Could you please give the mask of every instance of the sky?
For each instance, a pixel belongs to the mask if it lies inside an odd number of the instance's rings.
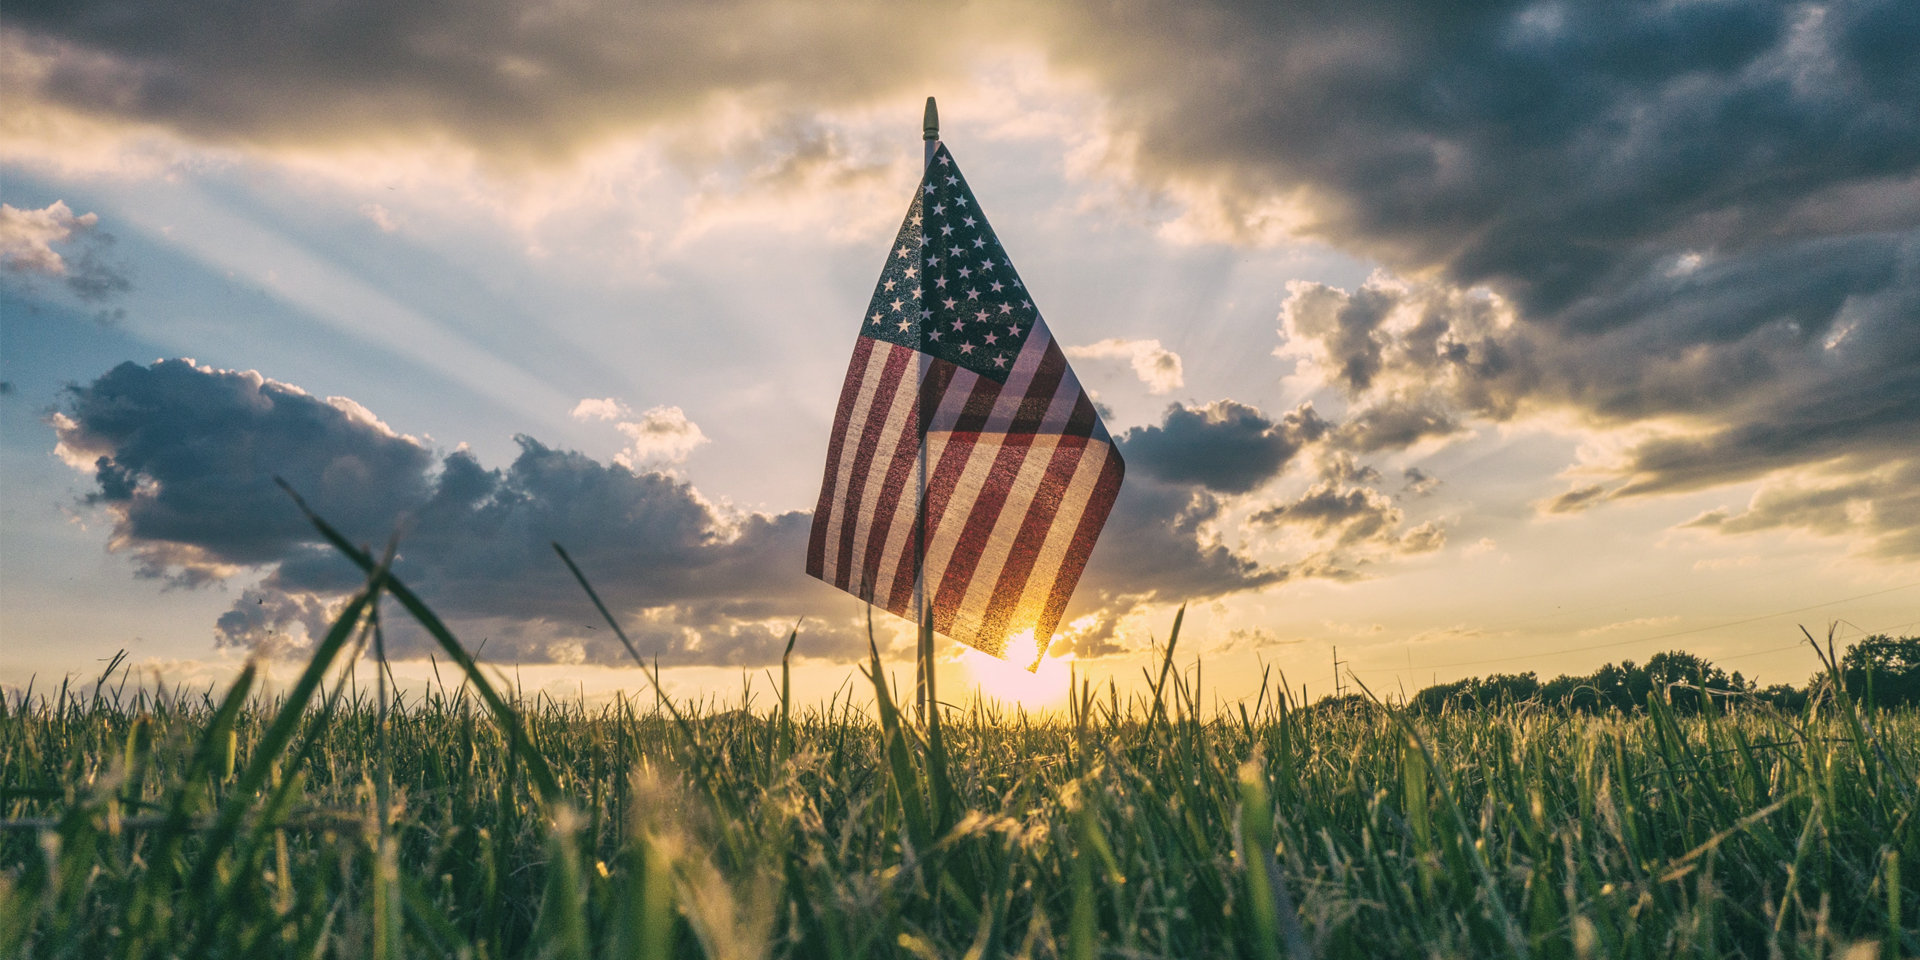
[[[358,581],[272,481],[278,475],[357,541],[400,544],[395,568],[483,658],[526,688],[593,696],[645,686],[548,545],[565,544],[678,695],[735,702],[776,667],[795,622],[798,691],[834,697],[868,647],[866,608],[802,572],[835,402],[867,298],[920,175],[923,98],[938,96],[944,138],[1129,463],[1122,493],[1038,676],[943,647],[942,683],[1039,706],[1058,701],[1069,675],[1134,685],[1185,603],[1179,658],[1224,703],[1280,678],[1316,698],[1356,679],[1387,693],[1498,671],[1554,676],[1682,648],[1765,683],[1802,683],[1816,666],[1799,634],[1920,633],[1920,6],[1896,0],[1845,2],[1175,3],[575,2],[77,2],[12,4],[0,44],[0,686],[88,676],[123,648],[146,678],[212,683],[251,656],[291,664]],[[397,673],[425,683],[431,642],[396,624]],[[871,628],[891,663],[911,657],[910,624],[880,613]]]

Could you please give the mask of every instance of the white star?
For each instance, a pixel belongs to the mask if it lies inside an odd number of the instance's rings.
[[[944,166],[949,165],[951,162],[950,157],[942,153],[938,158],[940,163]]]
[[[964,250],[958,246],[950,248],[950,254],[956,256],[960,255]]]
[[[952,176],[948,176],[946,179],[948,185],[957,185],[958,179]]]
[[[984,338],[986,343],[991,344],[997,343],[997,335],[987,333]]]
[[[941,334],[936,330],[934,331],[929,331],[928,338],[936,342],[940,341]]]
[[[1012,308],[1009,304],[1002,303],[999,307],[999,312],[1002,314],[1007,314],[1011,312]]]
[[[941,230],[943,236],[952,234],[953,227],[949,225],[942,225]]]
[[[984,310],[976,311],[976,319],[980,321],[984,322],[988,315],[988,312]]]
[[[903,258],[907,256],[907,248],[903,245],[896,250],[896,255]]]
[[[923,234],[919,239],[920,246],[924,247],[928,245],[931,240]]]
[[[911,219],[911,223],[916,226],[921,225],[923,219],[921,215],[915,214]]]
[[[990,289],[994,292],[1000,292],[1004,286],[1001,282],[996,281],[991,284]],[[909,271],[909,276],[911,276],[911,271]]]
[[[944,300],[944,304],[945,308],[950,310],[955,308],[957,304],[956,300],[950,297]]]
[[[917,275],[917,268],[913,267],[907,267],[904,273],[905,277],[909,279],[914,279]]]
[[[974,241],[974,248],[981,248],[985,246],[985,239],[976,237]]]
[[[937,266],[941,260],[937,255],[927,258],[926,262],[930,266]]]
[[[937,287],[942,288],[946,287],[947,279],[944,277],[939,277],[934,280]]]
[[[981,262],[980,269],[984,271],[994,269],[994,264],[992,260],[989,259]]]
[[[974,349],[974,345],[970,343],[962,343],[960,351],[963,354],[970,354]]]
[[[924,192],[929,195],[932,195],[935,191],[935,186],[929,184],[924,187]]]
[[[1020,329],[1017,324],[1008,326],[1009,337],[1018,335]]]
[[[965,226],[972,227],[976,225],[977,221],[970,216],[963,218],[963,223]]]
[[[997,367],[1004,368],[1006,364],[1006,357],[1004,355],[993,358],[996,366]]]
[[[978,291],[975,289],[969,288],[967,295],[969,300],[973,300],[978,299]]]
[[[920,317],[923,321],[931,317],[931,311],[922,309],[920,312]]]
[[[887,291],[891,292],[896,284],[896,281],[890,279],[883,282],[883,288]]]
[[[899,299],[896,299],[891,302],[891,308],[893,312],[899,312],[903,305],[903,301]]]
[[[873,322],[877,324],[882,318],[882,314],[876,312],[871,318]]]
[[[1029,300],[1023,300],[1022,304],[1023,308],[1032,309],[1033,306]]]
[[[971,271],[967,268],[964,267],[960,269],[959,274],[962,278],[970,277]]]
[[[898,329],[902,331],[906,331],[910,329],[910,321],[907,320],[903,320],[898,323]]]
[[[952,328],[957,331],[963,330],[963,321],[957,319],[952,323]]]
[[[919,299],[922,295],[923,291],[921,287],[916,286],[912,291],[912,297],[915,299]],[[1003,307],[1003,312],[1010,308]]]
[[[945,208],[943,204],[936,204],[932,211],[935,214],[939,214],[943,213]],[[929,188],[929,192],[931,192],[931,188]]]
[[[956,204],[964,207],[967,203],[967,198],[963,195],[956,199]]]

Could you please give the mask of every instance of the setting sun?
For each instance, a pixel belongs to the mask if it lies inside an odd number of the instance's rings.
[[[1037,651],[1032,631],[1028,630],[1009,638],[1005,651],[1008,657],[1003,660],[970,648],[963,648],[959,660],[966,669],[979,696],[1009,704],[1017,704],[1031,709],[1057,706],[1065,702],[1068,693],[1073,655],[1040,658],[1037,670],[1029,671],[1025,665],[1034,662]]]

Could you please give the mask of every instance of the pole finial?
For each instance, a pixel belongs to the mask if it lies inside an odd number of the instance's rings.
[[[939,124],[935,97],[929,96],[927,99],[923,122],[923,140],[928,141],[935,141],[939,139]]]

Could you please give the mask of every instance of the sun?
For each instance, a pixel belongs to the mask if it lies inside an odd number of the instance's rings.
[[[1025,666],[1034,661],[1036,652],[1033,631],[1029,629],[1008,639],[1006,648],[1007,658],[1003,660],[970,648],[963,648],[959,659],[982,696],[1006,704],[1016,704],[1032,709],[1055,707],[1068,702],[1072,655],[1042,658],[1036,672],[1029,672]]]

